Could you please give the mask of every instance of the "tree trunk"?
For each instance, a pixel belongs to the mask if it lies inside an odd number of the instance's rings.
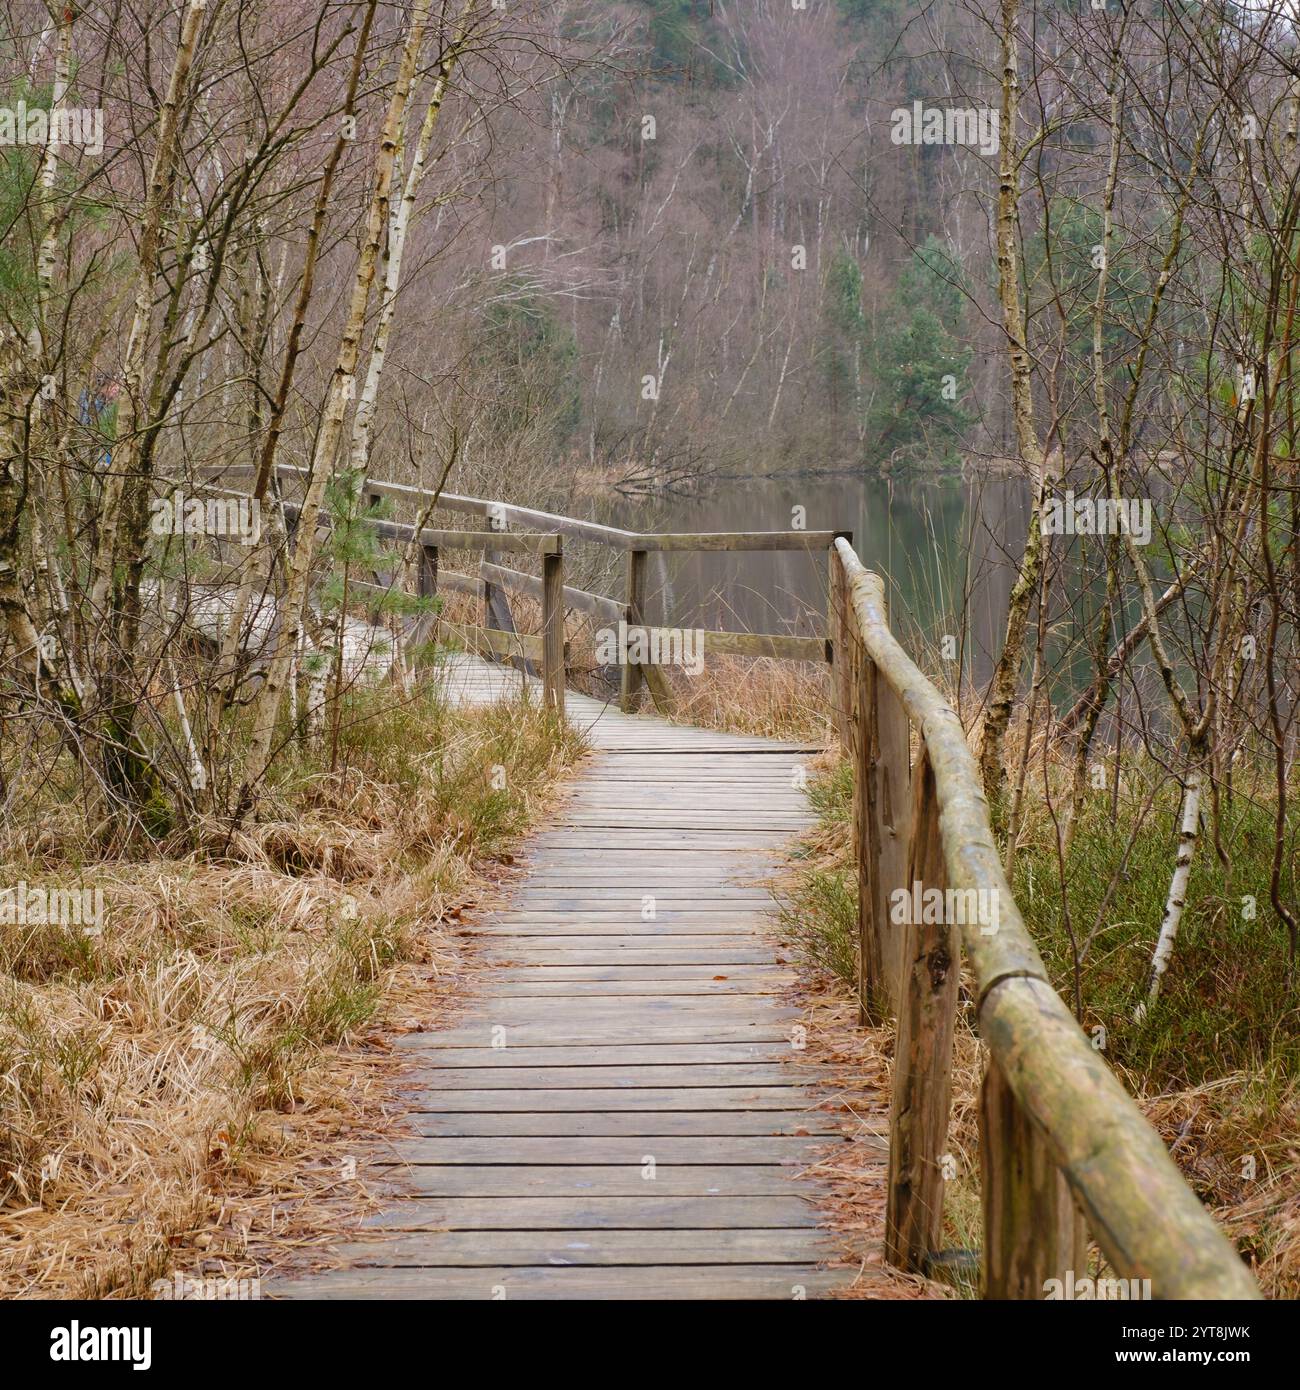
[[[327,484],[332,474],[342,436],[348,401],[352,398],[363,330],[387,218],[394,162],[402,121],[423,40],[431,0],[416,0],[376,158],[365,235],[358,260],[350,304],[312,460],[310,479],[303,504],[286,575],[286,591],[270,667],[255,710],[254,729],[239,810],[244,810],[252,789],[269,765],[275,728],[291,658],[298,639],[316,545],[316,521]]]
[[[1005,776],[1003,746],[1018,688],[1029,612],[1039,578],[1045,550],[1041,519],[1047,482],[1047,463],[1037,436],[1032,388],[1032,365],[1027,346],[1025,321],[1020,289],[1020,256],[1018,242],[1019,165],[1015,138],[1020,98],[1016,36],[1019,0],[1002,0],[1002,83],[999,191],[996,231],[1000,302],[1011,370],[1011,398],[1019,455],[1037,482],[1023,557],[1011,592],[1004,640],[991,683],[978,754],[982,779],[995,829],[1000,825],[1003,780]]]

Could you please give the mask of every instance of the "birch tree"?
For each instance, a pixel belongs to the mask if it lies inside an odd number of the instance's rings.
[[[316,546],[317,518],[325,490],[335,468],[349,401],[353,397],[362,336],[388,214],[394,166],[403,118],[424,39],[431,0],[415,0],[374,163],[372,188],[350,301],[311,462],[311,471],[287,568],[277,635],[263,688],[255,707],[254,726],[238,813],[246,807],[253,788],[269,766],[280,706],[301,627]]]

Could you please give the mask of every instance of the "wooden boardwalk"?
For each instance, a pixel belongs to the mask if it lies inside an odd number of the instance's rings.
[[[412,1130],[387,1146],[381,1160],[407,1192],[338,1252],[344,1267],[268,1288],[272,1296],[318,1298],[812,1298],[851,1281],[854,1270],[818,1268],[838,1247],[815,1213],[814,1150],[841,1132],[833,1113],[817,1109],[816,1074],[797,1051],[799,1011],[783,1001],[793,977],[776,959],[771,896],[761,882],[777,851],[812,821],[795,771],[816,749],[681,727],[568,693],[567,717],[586,731],[594,749],[558,819],[527,845],[528,874],[500,912],[474,925],[482,958],[481,991],[454,1028],[401,1038],[418,1057]],[[457,699],[487,702],[517,688],[520,677],[509,669],[458,656],[443,675]]]

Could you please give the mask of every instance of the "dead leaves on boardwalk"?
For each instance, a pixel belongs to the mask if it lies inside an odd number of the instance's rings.
[[[888,1171],[879,1140],[887,1138],[889,1123],[889,1060],[885,1050],[888,1040],[882,1031],[858,1027],[856,1002],[848,996],[844,986],[829,975],[805,965],[798,967],[803,978],[794,1000],[805,1013],[807,1048],[792,1053],[796,1065],[835,1067],[833,1082],[818,1081],[815,1088],[826,1095],[818,1113],[833,1115],[843,1130],[843,1138],[829,1140],[805,1173],[815,1173],[829,1188],[819,1205],[824,1223],[842,1243],[844,1252],[839,1264],[859,1271],[852,1284],[830,1296],[839,1298],[892,1299],[947,1298],[952,1291],[931,1281],[893,1269],[882,1261]]]

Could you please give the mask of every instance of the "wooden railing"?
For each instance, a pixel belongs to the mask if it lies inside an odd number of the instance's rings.
[[[842,539],[834,543],[831,602],[836,728],[855,771],[853,835],[859,874],[860,998],[868,1015],[892,1011],[897,1021],[891,1108],[886,1255],[896,1265],[927,1272],[940,1254],[952,1053],[962,947],[970,968],[976,1024],[989,1053],[979,1109],[984,1297],[1042,1299],[1052,1279],[1087,1278],[1090,1233],[1118,1278],[1150,1281],[1150,1296],[1166,1299],[1259,1297],[1252,1276],[1176,1168],[1162,1142],[1053,989],[1006,881],[973,756],[956,713],[907,655],[890,631],[883,584]],[[928,889],[945,892],[944,909],[895,927],[890,908],[898,890],[924,905]],[[908,758],[913,730],[917,756]]]
[[[647,625],[647,560],[652,553],[802,551],[821,557],[844,531],[641,533],[502,502],[367,478],[360,495],[371,502],[385,497],[421,519],[435,509],[476,515],[489,521],[486,531],[450,531],[419,527],[419,593],[429,597],[441,589],[470,594],[483,601],[482,625],[444,625],[482,654],[539,668],[548,703],[563,709],[565,653],[563,626],[565,611],[575,610],[612,624],[622,624],[632,646],[640,633],[652,638],[661,631]],[[827,638],[705,629],[704,655],[743,655],[818,662],[832,659]],[[564,537],[603,546],[625,554],[624,593],[618,598],[564,585]],[[621,663],[620,707],[627,712],[638,707],[641,688],[647,687],[660,710],[671,707],[671,689],[659,666],[630,660]],[[525,593],[542,601],[542,635],[517,633],[508,593]],[[443,551],[476,551],[483,556],[476,575],[447,570],[439,561]],[[408,544],[416,534],[416,524],[382,520],[373,523],[379,534]],[[512,554],[543,556],[540,577],[496,562]],[[283,464],[276,470],[281,486],[305,487],[308,470]],[[251,471],[248,465],[234,464],[204,470],[205,475],[226,477]],[[285,517],[293,525],[300,509],[291,501],[284,501]],[[364,582],[354,587],[363,594],[377,586]],[[329,525],[329,517],[322,511],[317,524]]]
[[[1166,1299],[1259,1297],[1253,1277],[1180,1174],[1160,1139],[1056,993],[1007,884],[973,757],[957,714],[905,652],[890,630],[883,580],[863,567],[845,532],[643,534],[493,501],[371,480],[365,494],[393,498],[425,517],[433,506],[485,516],[495,529],[475,532],[420,529],[420,592],[452,587],[483,597],[482,641],[491,653],[539,658],[548,701],[564,707],[564,610],[572,608],[637,629],[645,624],[645,562],[653,552],[792,550],[828,553],[828,633],[816,638],[729,632],[706,633],[708,651],[831,662],[832,728],[854,768],[853,840],[858,876],[858,991],[864,1022],[896,1018],[885,1257],[900,1267],[928,1274],[943,1264],[942,1226],[953,1043],[963,948],[972,980],[974,1021],[989,1055],[978,1108],[982,1207],[982,1290],[986,1298],[1042,1299],[1050,1281],[1087,1278],[1091,1236],[1118,1278],[1150,1282],[1150,1296]],[[563,585],[563,540],[565,536],[626,553],[625,592],[618,599]],[[543,635],[529,639],[514,632],[506,590],[541,597]],[[662,682],[655,668],[626,664],[621,675],[621,706],[633,708],[641,681]],[[478,576],[439,571],[442,549],[477,551],[484,556]],[[941,912],[909,911],[906,925],[893,925],[895,893],[916,906],[937,890],[944,898]],[[540,554],[541,577],[497,564],[494,556]],[[408,542],[416,532],[412,524],[379,522],[382,533]],[[302,480],[302,470],[282,467],[281,478]]]

